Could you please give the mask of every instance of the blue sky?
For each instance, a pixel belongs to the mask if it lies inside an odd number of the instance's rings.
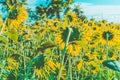
[[[98,20],[105,19],[109,21],[110,22],[119,22],[120,24],[120,0],[75,0],[75,2],[70,6],[73,7],[76,5],[79,5],[82,10],[83,10],[85,15],[89,18],[96,18]],[[43,4],[47,1],[45,0],[27,0],[28,6],[30,8],[35,9],[36,6],[40,5],[40,3],[44,3]]]
[[[74,4],[71,6],[74,7],[74,5],[80,5],[80,6],[84,12],[85,15],[89,18],[94,18],[98,20],[100,20],[104,19],[109,21],[110,22],[119,22],[120,24],[120,0],[75,0]]]
[[[120,5],[120,0],[75,0],[75,4],[76,2],[87,3],[91,3],[95,5]],[[43,3],[47,0],[28,0],[26,1],[30,4],[28,5],[35,5],[33,6],[38,5],[40,5],[38,4]]]
[[[96,18],[98,20],[106,19],[107,20],[110,22],[119,22],[120,24],[120,0],[75,0],[75,2],[70,6],[74,7],[74,5],[79,5],[82,9],[83,10],[85,15],[89,18]],[[46,0],[28,0],[29,7],[33,9],[35,8],[35,6],[39,5],[41,3],[45,3]]]
[[[95,5],[120,5],[120,0],[75,0],[75,2],[80,2],[91,3]]]

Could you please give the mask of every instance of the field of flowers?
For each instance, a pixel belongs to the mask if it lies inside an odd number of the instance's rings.
[[[12,5],[8,4],[9,7],[8,16],[4,21],[1,17],[0,20],[0,80],[119,80],[120,78],[120,73],[119,75],[120,67],[120,62],[119,64],[120,58],[120,25],[117,23],[109,23],[105,20],[99,21],[94,20],[96,19],[90,19],[89,21],[86,17],[85,19],[80,18],[76,11],[74,11],[70,10],[65,13],[62,18],[47,18],[44,14],[44,18],[35,21],[35,23],[29,25],[24,23],[27,21],[29,14],[27,11],[26,7],[19,3],[19,4]]]

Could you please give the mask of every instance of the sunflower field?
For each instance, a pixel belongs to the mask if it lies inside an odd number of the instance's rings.
[[[83,14],[80,8],[76,6],[75,9],[71,9],[69,5],[73,3],[73,0],[50,0],[50,4],[52,8],[48,5],[47,7],[41,6],[37,7],[37,11],[35,15],[37,15],[37,19],[34,19],[34,22],[32,23],[34,16],[30,17],[30,12],[27,8],[25,2],[27,0],[5,0],[4,4],[7,8],[7,14],[6,19],[0,18],[0,80],[119,80],[120,78],[120,23],[110,23],[106,20],[100,20],[98,21],[94,19],[87,19]],[[65,12],[60,13],[61,9]]]

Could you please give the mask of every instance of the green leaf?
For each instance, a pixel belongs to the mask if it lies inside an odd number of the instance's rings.
[[[13,29],[9,31],[8,30],[7,35],[8,37],[15,42],[19,41],[18,40],[18,34],[17,30]]]
[[[56,80],[56,75],[52,72],[50,70],[50,73],[49,80]]]
[[[7,45],[3,45],[4,47],[13,52],[16,53],[16,50],[15,50]]]
[[[27,68],[27,72],[26,73],[25,78],[27,78],[31,70],[31,68],[33,65],[37,67],[36,68],[40,69],[40,68],[44,66],[44,62],[45,56],[42,54],[38,56],[33,58],[30,62]]]
[[[18,39],[19,43],[21,41],[23,41],[23,36],[22,35],[18,35]]]
[[[81,47],[86,49],[86,45],[84,41],[76,41],[77,44],[81,45]]]
[[[18,58],[21,57],[22,57],[28,60],[30,60],[30,58],[21,54],[15,53],[14,53],[11,55],[9,56],[13,58],[16,60],[20,59]]]
[[[14,73],[10,73],[8,77],[7,76],[7,80],[17,80],[16,75],[15,77]]]
[[[8,43],[8,41],[6,37],[2,36],[0,36],[0,42],[2,42],[6,44]]]
[[[35,34],[34,39],[38,41],[40,41],[41,37],[40,34],[36,33],[38,34]]]
[[[56,44],[52,42],[48,41],[49,42],[45,42],[45,43],[40,46],[42,47],[38,47],[36,51],[36,55],[39,51],[43,52],[45,49],[50,48],[56,47]]]
[[[41,55],[37,56],[37,57],[33,59],[33,64],[37,67],[35,68],[39,68],[38,69],[44,66],[44,60],[45,56]]]
[[[102,64],[107,67],[115,71],[116,71],[120,72],[120,62],[113,60],[105,60],[105,62],[104,60]]]

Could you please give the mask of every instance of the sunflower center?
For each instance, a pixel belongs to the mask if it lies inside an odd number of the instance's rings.
[[[85,55],[84,57],[83,55],[83,60],[85,61],[89,61],[89,57]]]
[[[114,36],[112,32],[108,31],[104,31],[106,32],[103,32],[102,37],[106,40],[112,40]]]
[[[96,27],[93,27],[93,30],[96,30]]]
[[[92,23],[88,23],[88,26],[92,26]]]
[[[88,21],[86,20],[84,21],[85,25]]]
[[[70,22],[74,21],[73,20],[72,16],[70,15],[67,16]]]
[[[54,25],[56,28],[58,24],[58,22],[55,22]]]
[[[13,9],[10,13],[9,18],[12,19],[16,19],[18,15],[18,12],[16,8],[14,11]]]

